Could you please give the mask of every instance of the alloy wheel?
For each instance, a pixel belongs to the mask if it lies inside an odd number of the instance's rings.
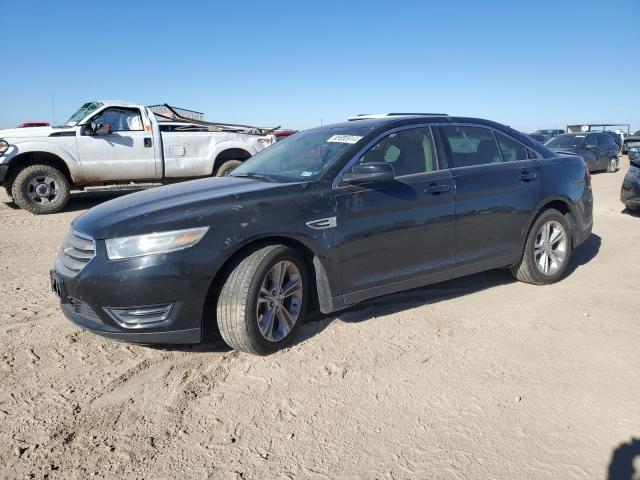
[[[266,275],[261,285],[256,306],[256,317],[261,335],[268,341],[277,342],[286,337],[293,328],[297,321],[301,310],[303,294],[302,276],[298,268],[292,261],[283,260],[274,264]]]
[[[32,202],[42,204],[48,204],[56,200],[59,194],[59,188],[56,180],[48,176],[36,176],[27,182],[27,196]]]
[[[537,268],[543,274],[547,276],[553,276],[561,269],[565,261],[567,255],[568,237],[564,227],[558,222],[554,220],[550,220],[542,225],[537,234],[534,246],[534,257]]]

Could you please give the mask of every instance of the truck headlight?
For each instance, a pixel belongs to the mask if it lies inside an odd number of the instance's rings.
[[[162,254],[187,249],[197,244],[203,237],[209,229],[209,227],[198,227],[188,229],[139,235],[133,236],[109,239],[105,241],[106,245],[107,255],[110,260],[117,260],[157,254]]]
[[[0,155],[4,154],[8,149],[9,148],[9,144],[4,140],[0,139]]]

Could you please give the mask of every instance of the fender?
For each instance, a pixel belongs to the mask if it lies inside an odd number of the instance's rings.
[[[215,162],[217,158],[223,151],[233,149],[240,149],[248,152],[251,156],[258,152],[256,148],[248,143],[236,140],[224,140],[214,144],[207,154],[207,158],[209,161],[211,170],[213,169]]]
[[[28,153],[44,153],[53,155],[59,157],[66,165],[71,176],[72,183],[75,183],[82,178],[82,169],[76,157],[68,149],[61,145],[48,141],[45,142],[36,140],[20,141],[20,140],[13,142],[8,140],[14,147],[8,155],[5,163],[12,164],[15,157]]]
[[[525,243],[530,230],[535,220],[538,216],[545,205],[554,202],[562,202],[568,209],[571,215],[572,228],[575,228],[575,220],[577,216],[576,208],[572,200],[567,195],[553,195],[545,198],[538,203],[531,215],[530,215],[526,224],[526,228],[521,233],[521,249],[524,250]]]

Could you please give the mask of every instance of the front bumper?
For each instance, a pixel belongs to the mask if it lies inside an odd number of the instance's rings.
[[[55,291],[60,298],[62,312],[70,320],[81,327],[97,334],[116,340],[146,344],[156,344],[199,343],[202,339],[204,303],[216,270],[210,252],[201,252],[197,245],[190,249],[163,255],[156,255],[112,262],[107,259],[104,241],[96,241],[96,256],[88,262],[81,271],[72,276],[62,273],[60,267],[51,272],[63,285],[56,285]],[[125,329],[114,317],[111,309],[140,308],[160,304],[173,304],[170,315],[160,324]]]

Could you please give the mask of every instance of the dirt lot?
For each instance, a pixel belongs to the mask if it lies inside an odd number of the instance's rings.
[[[554,286],[536,287],[515,282],[506,271],[495,271],[368,302],[350,311],[312,321],[302,328],[302,340],[290,349],[265,358],[234,353],[217,342],[197,347],[155,349],[116,343],[80,330],[63,317],[48,286],[48,271],[71,220],[82,211],[114,194],[76,194],[66,213],[40,218],[12,207],[3,191],[0,203],[0,477],[5,478],[294,478],[449,478],[456,479],[519,478],[606,479],[610,468],[621,473],[632,452],[640,453],[640,423],[640,218],[624,212],[619,200],[620,185],[628,164],[626,158],[619,173],[594,175],[595,213],[594,235],[574,254],[567,278]]]

